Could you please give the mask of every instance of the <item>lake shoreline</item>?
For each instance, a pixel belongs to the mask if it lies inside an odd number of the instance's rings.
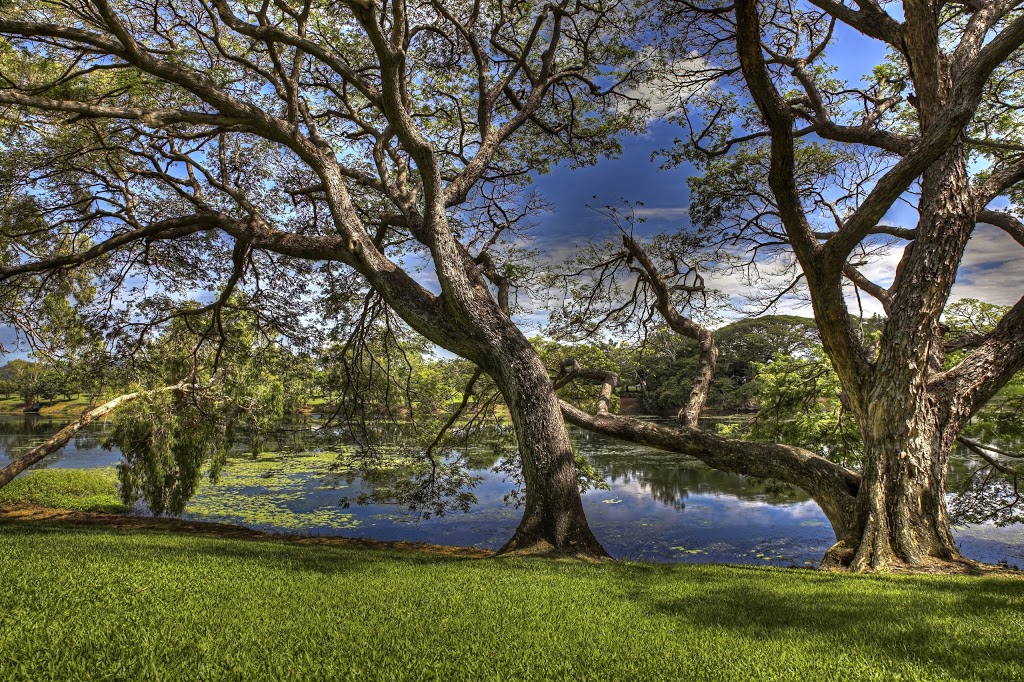
[[[154,531],[185,536],[261,541],[300,545],[314,545],[389,551],[413,552],[426,555],[474,559],[501,558],[496,552],[471,546],[446,545],[422,542],[381,540],[337,536],[309,535],[262,531],[235,524],[168,517],[157,517],[59,509],[31,504],[0,506],[0,519],[30,524],[82,526],[127,532]],[[973,577],[998,577],[1024,580],[1024,571],[1009,569],[1003,566],[970,561],[960,564],[911,570],[893,567],[885,574],[925,575],[929,574],[958,575]],[[632,559],[610,561],[646,565],[665,565],[661,562]],[[823,570],[797,566],[777,566],[776,568],[801,572]],[[742,567],[746,565],[711,562],[703,565],[726,567]],[[565,559],[573,557],[539,555],[540,558]],[[826,572],[845,572],[826,569]]]
[[[305,545],[323,545],[356,548],[409,551],[433,555],[472,558],[488,558],[496,556],[495,552],[470,546],[442,545],[422,542],[377,540],[366,538],[353,538],[337,536],[309,535],[262,531],[234,524],[169,517],[160,517],[60,509],[30,504],[17,504],[8,506],[0,506],[0,519],[29,523],[77,525],[124,531],[157,531],[205,537],[231,538]]]

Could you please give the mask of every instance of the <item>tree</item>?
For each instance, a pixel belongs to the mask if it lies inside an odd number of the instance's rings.
[[[0,367],[0,393],[3,393],[6,399],[10,399],[11,397],[19,392],[17,380],[16,366],[8,362]]]
[[[622,94],[635,82],[633,39],[642,32],[633,2],[508,2],[286,2],[79,0],[71,2],[8,2],[0,12],[0,33],[8,38],[0,63],[5,77],[0,103],[7,106],[8,153],[10,196],[37,203],[44,228],[14,224],[4,232],[4,291],[9,319],[19,319],[47,276],[88,266],[98,268],[98,300],[123,302],[106,314],[110,322],[145,336],[173,318],[198,314],[180,307],[180,293],[190,290],[221,292],[199,312],[213,312],[214,327],[231,312],[230,293],[244,286],[262,325],[294,323],[311,299],[354,301],[357,312],[386,307],[428,340],[472,362],[493,378],[509,410],[516,434],[526,491],[523,520],[505,550],[552,548],[561,552],[604,554],[584,518],[571,446],[549,376],[529,342],[510,318],[510,273],[499,260],[501,237],[514,228],[517,186],[558,158],[580,165],[617,150],[616,133],[644,120],[642,106]],[[410,274],[415,263],[427,268],[439,286],[431,292]],[[145,276],[151,288],[126,292],[134,280]]]
[[[716,329],[713,335],[720,354],[707,400],[708,408],[733,412],[757,409],[760,386],[758,365],[768,364],[778,355],[786,357],[808,357],[819,344],[817,331],[812,319],[787,315],[770,315],[750,319],[744,318]],[[641,401],[642,411],[659,414],[671,411],[686,403],[699,362],[699,351],[694,341],[665,330],[648,339],[644,352],[639,354],[637,361],[643,376],[644,390]]]
[[[184,385],[177,385],[146,392],[135,392],[124,394],[93,408],[83,413],[81,417],[59,431],[44,442],[32,448],[8,464],[0,470],[0,488],[5,486],[18,475],[51,454],[59,450],[70,441],[80,429],[98,419],[105,417],[122,405],[141,397],[164,391],[179,391],[185,389]]]
[[[8,362],[0,369],[5,381],[8,382],[12,393],[17,393],[26,405],[30,405],[36,402],[44,390],[44,369],[41,363],[20,359],[16,359]]]
[[[617,229],[619,238],[607,242],[590,244],[569,260],[568,268],[554,278],[565,290],[563,307],[554,311],[552,329],[559,336],[577,339],[590,337],[602,330],[610,330],[621,336],[633,337],[644,343],[659,319],[673,332],[696,343],[698,352],[688,397],[678,413],[679,423],[685,427],[695,427],[709,394],[719,354],[714,335],[707,322],[714,319],[713,304],[722,300],[721,294],[706,285],[703,274],[727,257],[722,250],[707,247],[702,232],[663,234],[645,240],[634,233],[636,225],[643,222],[632,206],[606,207],[600,211]],[[606,381],[603,377],[613,377],[612,390],[618,385],[619,377],[593,367],[583,368],[570,363],[558,384],[564,385],[579,377]]]
[[[570,419],[605,431],[694,452],[713,465],[788,480],[814,495],[831,519],[839,541],[828,558],[858,570],[963,560],[952,538],[945,498],[948,457],[964,425],[1024,366],[1024,297],[1005,312],[989,332],[974,339],[958,363],[947,367],[943,315],[967,245],[982,223],[996,226],[1024,246],[1024,223],[1017,217],[1024,166],[1019,108],[1024,16],[1013,2],[970,3],[904,2],[900,16],[869,0],[849,5],[831,0],[784,3],[773,0],[699,4],[683,0],[665,4],[665,63],[687,107],[677,118],[687,133],[668,157],[669,163],[693,162],[701,173],[692,180],[690,216],[698,228],[717,232],[722,242],[743,246],[753,264],[788,262],[790,277],[769,295],[769,304],[803,286],[809,296],[822,341],[864,445],[860,473],[790,452],[757,453],[737,443],[716,443],[735,457],[704,452],[715,444],[701,434],[666,433],[575,413]],[[836,46],[838,25],[888,49],[887,60],[866,77],[866,86],[846,83],[827,57]],[[848,297],[873,296],[885,312],[880,334],[872,339],[848,308]],[[904,247],[888,286],[866,277],[861,267],[890,245]],[[917,214],[914,226],[891,225],[885,217],[899,201],[911,205]],[[821,480],[807,480],[812,467],[822,472]],[[994,210],[1000,201],[1009,202],[1009,210]]]

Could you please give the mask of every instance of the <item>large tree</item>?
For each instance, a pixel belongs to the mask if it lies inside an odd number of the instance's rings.
[[[677,117],[686,133],[669,154],[669,163],[694,163],[700,174],[691,181],[691,216],[695,225],[719,235],[716,244],[742,247],[753,265],[790,260],[790,277],[769,298],[774,300],[806,287],[824,348],[842,386],[843,399],[861,431],[863,455],[859,474],[777,446],[747,446],[698,434],[571,412],[571,419],[590,428],[694,454],[715,466],[788,480],[812,492],[832,520],[839,542],[830,557],[858,569],[961,560],[950,530],[945,497],[948,457],[966,423],[1024,366],[1024,297],[984,334],[947,340],[943,316],[966,249],[982,224],[995,225],[1024,247],[1024,224],[1017,216],[1024,169],[1024,127],[1020,123],[1021,69],[1024,64],[1024,13],[1014,1],[878,3],[874,0],[783,2],[767,0],[704,3],[681,0],[664,4],[666,69],[686,107]],[[873,41],[888,55],[861,83],[849,82],[834,60],[841,34],[854,51]],[[885,313],[880,334],[866,333],[849,301],[873,296]],[[901,249],[898,267],[874,282],[861,267],[883,248]],[[897,203],[914,210],[913,224],[892,222]],[[947,362],[950,346],[966,352]]]
[[[360,329],[371,311],[385,309],[432,342],[471,361],[492,377],[507,404],[516,433],[526,492],[523,520],[505,549],[553,548],[568,552],[603,554],[584,517],[570,443],[545,366],[509,315],[509,282],[498,253],[518,185],[558,159],[581,165],[616,149],[615,133],[644,119],[628,94],[635,62],[629,41],[641,33],[633,3],[513,0],[504,2],[323,0],[35,0],[3,3],[0,105],[5,105],[4,179],[10,196],[38,207],[4,223],[3,305],[10,322],[24,322],[49,277],[86,266],[98,272],[98,310],[123,338],[151,333],[177,316],[211,314],[215,326],[232,313],[231,292],[245,287],[250,307],[268,325],[283,317],[298,325],[304,312],[351,309]],[[218,292],[206,307],[180,309],[181,297],[199,291]]]

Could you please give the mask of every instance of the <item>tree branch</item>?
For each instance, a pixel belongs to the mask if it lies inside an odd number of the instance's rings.
[[[787,445],[758,443],[724,438],[695,428],[673,428],[655,423],[605,414],[590,415],[560,400],[561,411],[567,421],[583,429],[636,444],[652,447],[693,457],[718,470],[756,477],[776,479],[799,487],[812,496],[828,517],[839,540],[844,539],[853,528],[855,500],[860,483],[858,475],[811,452]]]

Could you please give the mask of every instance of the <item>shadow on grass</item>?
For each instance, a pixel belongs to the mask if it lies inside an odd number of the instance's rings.
[[[275,536],[239,528],[237,533],[209,532],[183,532],[178,526],[170,525],[165,529],[148,527],[140,529],[71,523],[57,521],[13,520],[0,518],[0,535],[35,537],[42,535],[73,535],[84,539],[93,538],[100,542],[109,539],[118,542],[127,537],[140,552],[158,551],[172,561],[179,557],[202,555],[215,559],[258,563],[263,566],[283,570],[335,574],[371,571],[383,564],[432,565],[479,561],[481,557],[461,555],[458,548],[450,555],[442,552],[443,548],[430,546],[431,551],[425,551],[412,543],[389,543],[355,539]]]
[[[774,639],[794,646],[802,639],[835,642],[844,650],[872,659],[936,667],[945,674],[980,679],[1024,679],[1024,581],[1008,578],[964,578],[901,576],[854,576],[824,573],[768,571],[744,567],[688,574],[693,584],[669,596],[648,587],[656,576],[641,567],[624,567],[620,580],[628,583],[624,595],[654,615],[671,618],[688,627],[731,631],[754,640]],[[823,657],[836,654],[837,649],[817,651]]]

